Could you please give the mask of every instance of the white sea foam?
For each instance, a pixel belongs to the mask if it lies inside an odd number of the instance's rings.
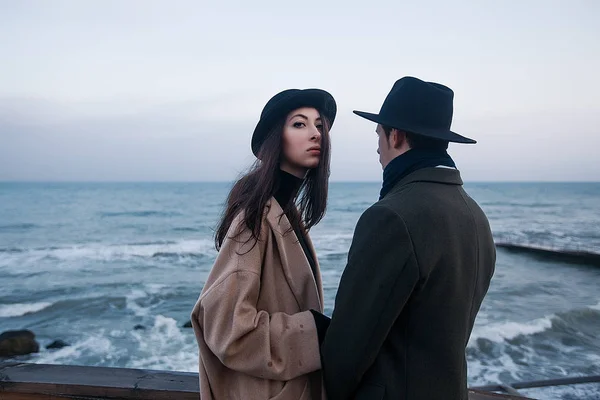
[[[558,400],[561,399],[600,399],[600,386],[597,382],[593,383],[549,387],[545,387],[532,389],[519,389],[519,392],[524,396],[534,399]]]
[[[32,313],[38,312],[48,307],[54,303],[47,302],[38,302],[36,303],[27,303],[5,304],[0,305],[0,318],[17,317]]]
[[[591,306],[588,307],[591,309],[600,311],[600,302],[595,305]]]
[[[75,245],[56,248],[38,249],[33,249],[12,253],[5,253],[0,255],[0,266],[22,265],[24,263],[34,264],[45,258],[52,258],[64,261],[95,260],[107,261],[122,260],[127,260],[138,257],[151,257],[157,255],[202,255],[211,257],[216,255],[213,241],[209,239],[199,239],[195,240],[182,240],[177,242],[130,244],[115,245],[97,244]]]
[[[129,310],[133,311],[136,316],[147,316],[150,310],[148,307],[144,307],[138,304],[137,300],[147,297],[147,293],[140,289],[135,289],[126,296],[126,306]]]
[[[474,329],[469,340],[469,344],[480,338],[487,339],[496,342],[501,342],[505,340],[509,340],[521,335],[530,335],[544,331],[552,327],[552,322],[551,317],[544,317],[523,323],[508,321],[500,323],[495,323],[477,326]]]
[[[104,336],[102,331],[97,335],[89,336],[69,346],[56,350],[44,350],[39,353],[35,362],[45,364],[68,364],[79,361],[81,359],[93,357],[102,360],[102,364],[108,364],[111,359],[115,359],[121,356],[125,350],[124,349],[118,350],[113,344],[110,339]]]
[[[145,284],[146,292],[152,294],[157,294],[165,291],[168,287],[169,286],[165,284],[153,283],[147,283],[149,284]]]
[[[147,330],[133,331],[132,334],[139,343],[139,347],[132,359],[127,367],[136,368],[197,372],[198,364],[198,354],[197,345],[195,341],[194,335],[189,332],[183,332],[175,319],[161,315],[155,317],[153,327]]]
[[[194,335],[190,329],[181,330],[175,319],[161,315],[155,315],[153,326],[143,330],[112,330],[106,331],[102,329],[92,335],[85,335],[70,346],[55,350],[42,350],[34,356],[33,362],[47,364],[74,364],[87,365],[118,366],[126,368],[144,368],[162,370],[197,372],[198,364],[198,351]]]
[[[162,284],[152,283],[150,284],[146,284],[143,289],[133,289],[130,293],[126,295],[126,306],[129,310],[133,311],[136,316],[147,316],[151,310],[151,306],[146,307],[140,304],[139,300],[144,299],[152,295],[155,295],[160,293],[164,293],[167,285]]]
[[[74,364],[87,365],[118,366],[126,368],[140,368],[162,370],[197,372],[198,364],[198,349],[192,330],[180,328],[176,320],[159,314],[155,316],[153,326],[143,330],[112,330],[106,331],[102,329],[92,336],[85,335],[70,346],[55,350],[42,350],[34,356],[33,362],[47,364]]]

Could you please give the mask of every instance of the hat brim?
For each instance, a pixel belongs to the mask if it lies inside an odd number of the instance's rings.
[[[450,142],[466,144],[473,144],[477,143],[476,141],[449,130],[432,129],[424,127],[412,125],[401,121],[394,121],[388,120],[377,114],[354,110],[353,113],[361,117],[371,121],[398,129],[407,131],[411,133]]]
[[[329,122],[329,126],[332,126],[336,116],[337,108],[335,100],[331,94],[324,90],[320,89],[305,89],[298,92],[290,94],[289,96],[279,102],[276,108],[270,111],[269,114],[262,117],[256,126],[252,137],[251,146],[253,154],[258,157],[258,152],[266,134],[279,119],[286,116],[290,112],[296,109],[304,107],[312,107],[318,109]]]

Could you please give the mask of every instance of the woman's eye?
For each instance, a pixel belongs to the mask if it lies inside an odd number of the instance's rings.
[[[302,128],[305,124],[301,122],[296,122],[292,125],[296,128]]]
[[[322,133],[323,131],[323,125],[318,125],[315,127],[319,130],[318,131]]]

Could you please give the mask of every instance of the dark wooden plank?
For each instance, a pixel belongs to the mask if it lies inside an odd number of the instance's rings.
[[[500,399],[508,400],[525,400],[530,398],[519,396],[505,394],[501,394],[481,391],[478,390],[470,389],[468,393],[468,400],[502,400]]]
[[[31,393],[109,398],[144,399],[192,399],[197,400],[199,390],[197,374],[191,373],[148,370],[98,367],[12,363],[0,364],[0,392]]]
[[[511,384],[515,389],[532,388],[536,388],[552,386],[570,385],[579,384],[596,383],[600,383],[600,375],[596,375],[592,376],[572,377],[551,379],[538,381],[522,382],[518,382]]]
[[[68,395],[62,396],[51,395],[35,394],[17,393],[11,392],[0,392],[0,400],[106,400],[101,398],[95,397],[67,396]],[[117,398],[112,400],[118,400]]]

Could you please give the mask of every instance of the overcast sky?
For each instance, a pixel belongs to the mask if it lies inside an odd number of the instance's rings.
[[[338,102],[338,117],[332,131],[332,181],[380,181],[375,125],[352,114],[353,109],[377,112],[396,79],[408,75],[449,85],[455,93],[453,130],[478,140],[478,145],[451,145],[450,150],[466,181],[531,180],[600,180],[600,1],[420,1],[317,1],[287,2],[279,1],[237,2],[122,0],[54,1],[0,0],[0,180],[133,181],[203,181],[230,180],[251,163],[250,137],[265,102],[282,89],[316,87],[330,91]]]

